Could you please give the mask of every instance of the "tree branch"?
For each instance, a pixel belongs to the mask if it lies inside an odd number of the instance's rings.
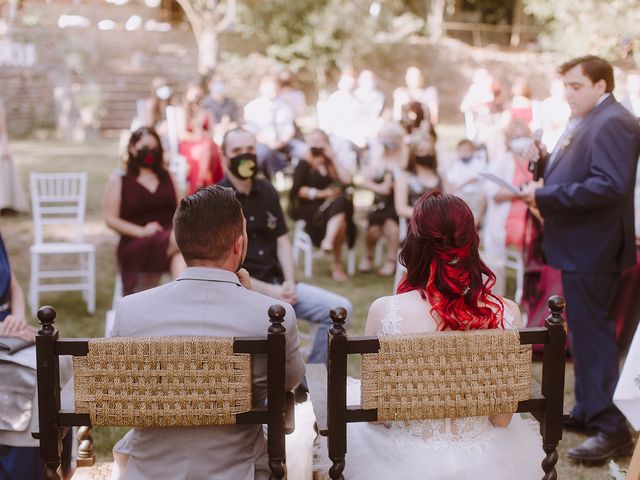
[[[193,8],[191,0],[177,0],[177,3],[181,6],[188,20],[191,25],[196,38],[198,38],[201,30],[202,30],[201,15]]]
[[[235,20],[236,16],[236,12],[237,0],[227,0],[225,13],[223,18],[216,24],[215,29],[217,33],[221,33],[228,29]],[[222,1],[219,5],[222,5]]]

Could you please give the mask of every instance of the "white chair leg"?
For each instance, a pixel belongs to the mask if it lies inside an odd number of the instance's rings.
[[[356,257],[355,250],[356,249],[352,248],[348,250],[347,257],[347,272],[349,276],[353,276],[355,274],[356,268]]]
[[[374,259],[374,265],[377,267],[382,265],[383,260],[384,248],[384,244],[386,243],[383,237],[380,237],[376,243]]]
[[[89,288],[87,292],[87,305],[88,311],[91,315],[95,312],[96,302],[95,272],[95,252],[90,252],[87,256],[87,264],[88,279]]]
[[[402,266],[398,260],[396,263],[396,270],[394,279],[393,292],[394,295],[397,290],[397,288],[400,281],[406,272],[406,268]]]
[[[39,273],[39,255],[32,252],[31,257],[31,273],[30,277],[29,298],[29,304],[32,316],[35,317],[37,313],[38,305],[38,295]]]
[[[304,253],[304,260],[305,264],[304,267],[304,272],[305,278],[310,278],[312,277],[312,273],[313,265],[312,266],[313,258],[313,253],[311,249],[307,248],[305,248]]]

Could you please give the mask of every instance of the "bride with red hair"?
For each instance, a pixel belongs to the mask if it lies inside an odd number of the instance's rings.
[[[516,303],[490,293],[496,277],[480,258],[478,250],[479,241],[472,212],[463,200],[451,194],[435,192],[420,198],[414,209],[405,243],[400,253],[400,261],[408,270],[399,284],[396,295],[379,298],[371,305],[365,329],[365,335],[409,334],[454,330],[470,330],[519,327],[521,315]],[[536,480],[545,475],[540,464],[545,455],[535,421],[522,419],[519,414],[497,414],[491,416],[388,423],[356,423],[349,425],[345,475],[349,480],[401,479],[474,480],[482,479],[501,480]],[[347,404],[360,404],[360,380],[349,379]]]

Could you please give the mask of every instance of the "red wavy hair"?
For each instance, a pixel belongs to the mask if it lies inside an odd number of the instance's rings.
[[[504,306],[502,299],[492,294],[491,289],[495,283],[495,275],[480,258],[478,251],[479,240],[472,212],[465,202],[456,196],[440,192],[435,192],[420,198],[415,207],[409,226],[406,241],[400,253],[400,263],[408,269],[398,286],[397,293],[419,290],[423,299],[428,299],[432,306],[431,313],[438,322],[438,330],[468,330],[497,328],[503,326]]]

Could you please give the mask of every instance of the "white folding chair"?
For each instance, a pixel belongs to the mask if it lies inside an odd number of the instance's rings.
[[[401,265],[399,261],[399,255],[396,264],[396,269],[394,278],[393,293],[395,294],[398,285],[403,276],[406,272],[406,268]],[[408,231],[408,220],[404,217],[400,217],[399,222],[399,240],[400,246],[405,241]]]
[[[39,304],[39,293],[58,291],[81,291],[90,313],[95,312],[95,246],[84,242],[83,231],[86,207],[87,173],[30,173],[30,180],[32,207],[34,224],[34,244],[30,247],[31,263],[31,272],[29,294],[31,312],[35,317]],[[45,242],[44,231],[49,224],[69,227],[74,237],[69,241]],[[77,256],[77,263],[71,266],[65,265],[61,268],[47,265],[45,270],[42,260],[55,256]]]
[[[313,258],[321,255],[320,252],[314,252],[313,245],[311,238],[305,231],[305,220],[298,220],[295,225],[293,243],[293,251],[294,263],[298,264],[299,258],[301,251],[304,255],[304,274],[305,278],[309,278],[312,276],[313,264]],[[347,257],[347,272],[350,276],[354,275],[356,262],[355,249],[352,248],[348,250]]]
[[[186,158],[179,153],[179,147],[178,126],[181,115],[178,107],[172,106],[167,106],[165,112],[166,112],[170,159],[169,162],[169,170],[174,177],[181,191],[185,192],[187,188],[187,172],[188,168]]]
[[[508,249],[506,257],[505,266],[507,269],[511,269],[515,271],[516,281],[516,288],[513,299],[516,304],[520,304],[523,295],[524,273],[524,264],[522,254],[515,250]]]

